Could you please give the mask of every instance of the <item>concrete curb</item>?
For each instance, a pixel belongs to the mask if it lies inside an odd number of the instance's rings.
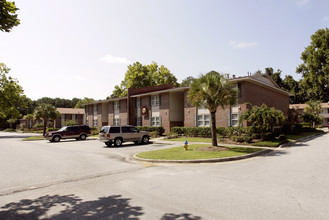
[[[146,159],[137,157],[135,153],[135,155],[133,155],[132,159],[144,162],[159,163],[210,163],[223,162],[239,160],[245,159],[257,156],[264,155],[273,151],[275,150],[273,149],[267,149],[261,151],[249,154],[238,156],[232,157],[218,158],[206,159],[186,160],[164,160]]]
[[[132,159],[139,161],[155,163],[210,163],[223,162],[239,160],[245,159],[258,156],[267,154],[278,149],[292,146],[298,142],[308,140],[318,136],[326,134],[327,133],[319,133],[303,138],[299,139],[293,142],[291,142],[285,143],[276,148],[272,149],[267,149],[257,152],[240,156],[221,158],[206,159],[186,160],[160,160],[148,159],[140,158],[135,155],[133,155]],[[245,147],[243,146],[238,146],[241,147]]]

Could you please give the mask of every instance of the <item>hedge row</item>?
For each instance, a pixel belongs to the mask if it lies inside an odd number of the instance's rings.
[[[159,135],[162,135],[165,131],[165,130],[162,126],[158,127],[150,126],[137,126],[137,129],[141,131],[156,132],[158,136]]]
[[[209,127],[173,127],[171,130],[172,133],[177,133],[178,135],[182,135],[194,137],[211,137],[211,128]],[[251,135],[251,128],[249,127],[217,127],[216,130],[217,135],[219,135],[225,137],[229,137],[234,135],[238,135],[245,134]]]

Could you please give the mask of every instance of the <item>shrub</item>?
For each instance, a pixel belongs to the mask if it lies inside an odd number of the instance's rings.
[[[96,135],[99,134],[99,131],[97,127],[90,127],[92,135]]]
[[[279,137],[279,140],[286,140],[288,138],[283,134],[282,133]]]
[[[58,128],[49,127],[48,129],[47,127],[47,132],[56,131],[60,129]]]
[[[173,133],[178,133],[176,134],[181,135],[185,134],[185,127],[174,127],[172,128],[171,129],[172,134]]]
[[[141,131],[156,132],[158,136],[159,135],[162,135],[165,131],[165,130],[162,126],[158,127],[152,126],[137,126],[137,129]]]
[[[254,133],[251,135],[252,139],[261,139],[261,137],[259,133]]]
[[[68,120],[64,122],[64,126],[78,125],[78,122],[75,120]]]
[[[43,123],[37,123],[32,127],[35,128],[43,128]]]
[[[265,142],[266,141],[270,140],[274,140],[275,137],[274,137],[273,133],[269,132],[267,132],[264,137]]]

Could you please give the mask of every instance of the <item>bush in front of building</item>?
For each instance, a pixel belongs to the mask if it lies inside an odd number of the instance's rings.
[[[166,131],[165,130],[162,126],[154,127],[156,126],[137,126],[136,128],[141,131],[147,131],[151,133],[154,132],[156,132],[157,135],[164,135],[162,134]]]
[[[99,133],[99,128],[97,127],[90,127],[92,135],[98,135]]]
[[[68,121],[64,121],[64,126],[67,126],[78,125],[78,122],[75,120],[66,120]]]
[[[203,137],[210,138],[211,136],[211,128],[209,127],[173,127],[171,130],[172,133],[175,133],[179,135],[183,135],[193,137]],[[249,127],[217,127],[216,130],[217,135],[224,137],[239,136],[246,134],[247,136],[251,136],[251,128]]]

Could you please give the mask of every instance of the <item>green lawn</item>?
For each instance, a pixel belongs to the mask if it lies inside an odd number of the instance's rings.
[[[188,137],[181,137],[179,138],[168,139],[164,139],[162,140],[173,141],[181,141],[185,142],[186,139],[189,142],[202,142],[209,143],[213,142],[211,140],[211,138],[204,138]]]
[[[44,140],[44,137],[42,136],[31,136],[33,137],[29,137],[22,140],[25,141],[41,140]]]
[[[137,154],[137,157],[147,159],[151,159],[174,160],[187,160],[202,159],[221,158],[237,156],[248,154],[256,152],[263,150],[264,149],[254,148],[232,147],[228,147],[231,149],[229,150],[217,152],[213,151],[198,151],[195,149],[202,147],[206,147],[210,145],[204,144],[193,144],[188,146],[188,150],[187,151],[183,148],[183,144],[181,147],[177,147],[165,149],[146,152],[141,153]]]
[[[292,142],[298,139],[299,139],[313,135],[318,133],[322,133],[320,132],[306,132],[296,135],[286,135],[287,139]]]

